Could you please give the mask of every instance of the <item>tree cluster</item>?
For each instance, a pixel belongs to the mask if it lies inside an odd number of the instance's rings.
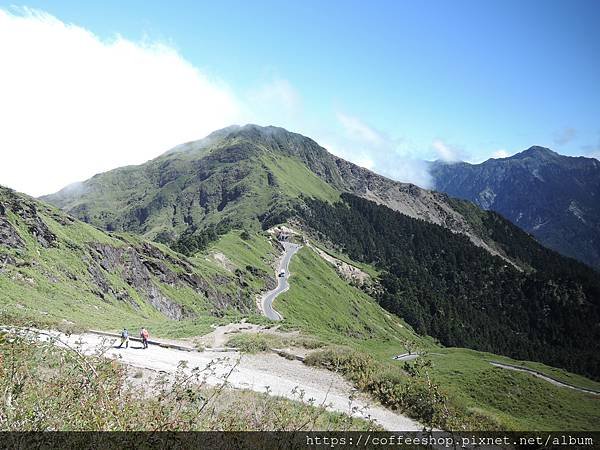
[[[483,229],[509,259],[519,262],[519,268],[502,258],[474,245],[466,236],[454,233],[440,226],[415,219],[351,194],[342,194],[343,201],[334,205],[314,199],[304,199],[306,207],[297,209],[298,216],[323,239],[332,243],[355,260],[373,264],[382,270],[381,282],[383,289],[377,299],[384,308],[404,318],[417,332],[435,337],[444,345],[467,347],[523,359],[539,361],[600,379],[600,278],[598,273],[584,265],[544,248],[532,238],[495,213],[486,213],[482,221]]]

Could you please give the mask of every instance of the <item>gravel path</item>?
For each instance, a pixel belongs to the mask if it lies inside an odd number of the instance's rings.
[[[189,352],[151,345],[145,351],[138,342],[131,342],[128,349],[116,349],[117,339],[88,333],[79,335],[60,336],[67,344],[80,346],[82,352],[86,354],[94,354],[101,348],[109,348],[104,355],[129,366],[174,373],[180,361],[187,361],[189,370],[195,367],[205,368],[212,361],[219,361],[214,374],[209,377],[207,382],[212,385],[223,384],[223,378],[237,364],[227,380],[231,387],[265,393],[268,387],[270,394],[298,400],[298,395],[293,393],[301,389],[304,393],[304,400],[313,399],[317,405],[325,405],[327,409],[373,420],[385,429],[393,431],[419,431],[423,429],[422,425],[410,418],[393,412],[379,405],[374,405],[362,396],[351,400],[357,394],[350,385],[340,376],[332,372],[307,366],[299,361],[289,360],[273,354],[246,355],[235,352]]]

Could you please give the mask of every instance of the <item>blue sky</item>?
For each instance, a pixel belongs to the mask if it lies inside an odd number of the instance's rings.
[[[600,1],[512,1],[504,0],[495,2],[461,1],[231,2],[180,2],[136,1],[120,2],[30,1],[23,5],[49,13],[58,20],[87,30],[101,40],[109,41],[117,35],[134,43],[161,43],[175,50],[179,56],[244,104],[242,118],[263,124],[271,123],[310,135],[337,153],[398,178],[407,178],[407,173],[390,171],[389,166],[406,164],[408,171],[419,171],[410,161],[440,158],[476,161],[517,152],[533,145],[545,145],[567,155],[600,155]],[[11,3],[0,1],[0,8],[9,11]]]

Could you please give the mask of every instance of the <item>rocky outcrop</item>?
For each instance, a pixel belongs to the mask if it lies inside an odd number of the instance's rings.
[[[140,305],[136,302],[126,290],[120,290],[116,289],[109,283],[101,269],[97,264],[91,261],[88,261],[88,272],[92,279],[94,284],[98,289],[92,292],[103,300],[108,301],[108,296],[112,296],[118,300],[129,304],[135,308],[140,310]]]
[[[6,246],[10,248],[23,248],[24,243],[18,233],[13,226],[4,215],[2,206],[0,204],[0,245]]]
[[[93,244],[91,247],[90,256],[104,270],[111,273],[120,273],[126,282],[139,293],[155,308],[170,319],[179,320],[192,317],[196,314],[192,311],[169,298],[163,294],[153,281],[153,276],[137,251],[132,247],[116,247],[105,244]],[[98,269],[90,265],[90,274],[103,293],[116,294]],[[177,279],[172,272],[163,264],[149,264],[154,270],[160,282],[173,282]]]
[[[183,256],[174,257],[168,253],[163,252],[155,246],[148,243],[145,243],[135,248],[143,256],[142,260],[148,271],[158,278],[161,282],[174,286],[178,285],[191,287],[194,291],[208,299],[217,309],[222,309],[233,306],[241,311],[249,312],[252,308],[251,302],[238,290],[237,296],[217,288],[231,285],[235,279],[216,274],[209,279],[195,273],[192,264]],[[165,262],[180,270],[172,271]],[[237,286],[239,290],[243,286],[238,280]]]
[[[10,247],[21,247],[24,245],[22,240],[7,218],[8,210],[22,219],[28,230],[31,234],[41,246],[47,248],[55,245],[56,241],[56,237],[49,229],[38,213],[37,208],[34,202],[28,202],[8,189],[2,188],[0,200],[0,243],[4,243]]]
[[[228,307],[234,307],[243,311],[249,311],[251,307],[242,290],[242,285],[233,278],[215,275],[209,280],[198,274],[190,263],[167,254],[151,244],[145,243],[135,247],[130,246],[118,247],[105,244],[92,244],[90,252],[92,261],[89,267],[90,274],[102,294],[111,295],[126,301],[133,301],[128,294],[116,292],[104,276],[103,271],[120,274],[128,285],[141,294],[152,306],[171,319],[180,320],[194,316],[193,311],[170,298],[161,291],[160,284],[176,287],[188,287],[212,304],[215,310],[222,310]],[[233,294],[224,289],[217,288],[233,284],[238,286],[238,294]]]

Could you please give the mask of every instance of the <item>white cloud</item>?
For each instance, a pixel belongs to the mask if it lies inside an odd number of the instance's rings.
[[[431,187],[432,180],[427,167],[427,163],[407,149],[402,139],[395,139],[367,124],[360,118],[343,113],[338,113],[337,117],[340,125],[340,132],[335,134],[315,133],[322,145],[332,153],[356,164],[395,180],[403,182],[413,183],[425,188]]]
[[[53,193],[68,184],[120,166],[141,163],[185,142],[198,139],[215,130],[233,123],[253,123],[280,125],[313,137],[332,152],[357,164],[397,180],[430,188],[431,180],[426,163],[401,140],[393,138],[351,115],[340,113],[336,114],[338,127],[323,129],[321,122],[305,113],[301,96],[290,81],[273,74],[264,83],[240,96],[233,93],[223,82],[200,71],[170,46],[157,42],[133,42],[119,36],[104,40],[81,27],[65,23],[46,13],[23,9],[16,14],[0,8],[0,184],[34,195]]]
[[[338,120],[350,137],[360,140],[373,145],[381,145],[385,140],[382,135],[359,119],[339,112],[337,115]]]
[[[197,139],[214,130],[240,120],[243,106],[223,83],[202,73],[169,46],[154,42],[136,43],[117,36],[109,40],[103,40],[83,28],[63,22],[47,14],[30,10],[22,10],[16,14],[0,9],[0,150],[1,154],[0,183],[34,195],[53,192],[68,183],[118,166],[143,162],[182,142]],[[281,83],[276,89],[289,105],[295,100]]]
[[[446,162],[452,162],[459,161],[460,159],[458,150],[439,139],[437,139],[432,142],[432,146],[435,151],[440,159]]]
[[[510,153],[504,149],[500,149],[494,152],[493,151],[492,158],[500,159],[498,158],[506,158],[510,156]]]
[[[248,117],[252,117],[256,121],[261,121],[263,125],[295,123],[302,112],[302,102],[300,94],[288,80],[278,76],[274,76],[263,84],[247,93],[247,109],[246,113]]]

